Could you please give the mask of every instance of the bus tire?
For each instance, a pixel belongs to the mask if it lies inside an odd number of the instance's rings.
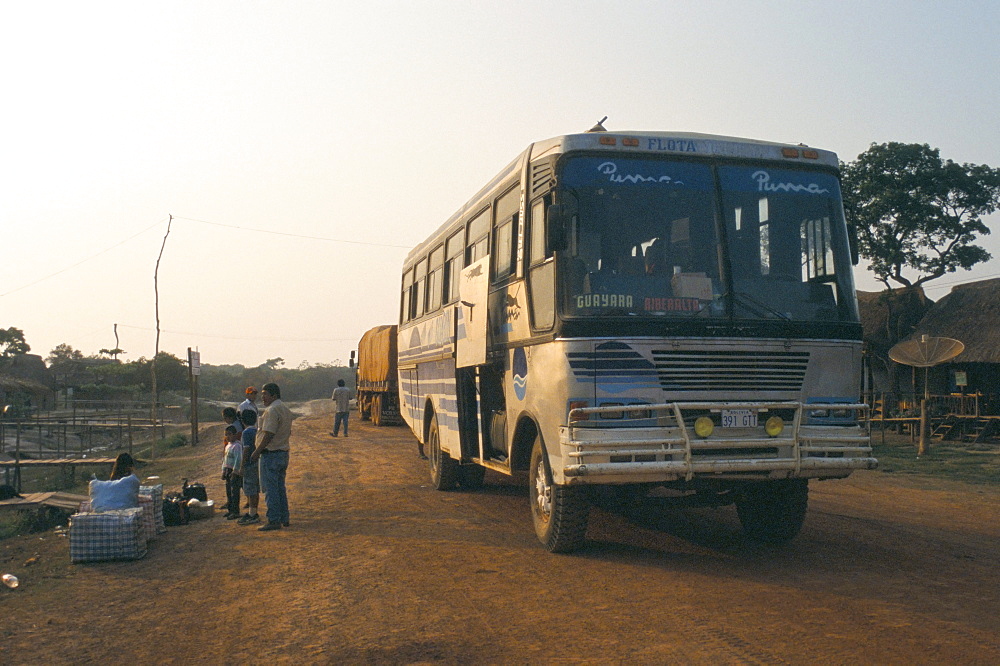
[[[428,436],[428,453],[432,486],[437,490],[445,491],[453,489],[456,485],[458,473],[458,463],[442,450],[436,415],[432,415]]]
[[[459,465],[457,478],[459,486],[463,489],[468,490],[477,490],[483,487],[486,468],[477,464]]]
[[[549,552],[558,553],[570,552],[580,547],[585,540],[589,510],[589,503],[580,488],[554,485],[548,461],[540,435],[536,435],[532,451],[529,469],[529,493],[533,523],[537,537]]]
[[[772,544],[780,544],[790,541],[800,532],[805,518],[808,500],[808,479],[792,479],[748,484],[737,493],[735,502],[738,515],[745,535],[752,540]]]
[[[370,416],[370,413],[367,407],[367,395],[359,393],[357,400],[357,405],[359,413],[359,420],[364,421],[368,420]]]
[[[381,410],[382,404],[382,400],[381,396],[376,396],[372,399],[371,406],[371,419],[374,426],[382,426]]]

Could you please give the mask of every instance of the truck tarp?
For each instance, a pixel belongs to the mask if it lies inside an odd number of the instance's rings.
[[[359,387],[368,383],[395,382],[397,363],[397,325],[383,325],[372,328],[363,335],[358,345],[358,371],[357,378]]]

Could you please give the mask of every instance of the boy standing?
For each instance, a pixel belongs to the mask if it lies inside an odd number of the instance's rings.
[[[260,487],[259,476],[259,461],[251,461],[251,456],[255,448],[257,412],[247,408],[239,415],[245,426],[242,436],[243,456],[243,489],[249,505],[248,513],[239,518],[238,524],[243,525],[260,523],[258,512]]]
[[[226,481],[227,509],[226,519],[231,520],[239,518],[240,496],[240,489],[243,484],[242,470],[243,452],[241,437],[235,426],[231,425],[226,427],[226,445],[223,466],[222,478]]]

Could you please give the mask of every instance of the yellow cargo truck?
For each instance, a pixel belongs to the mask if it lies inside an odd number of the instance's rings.
[[[402,423],[399,406],[397,371],[397,325],[381,325],[371,329],[364,334],[359,342],[356,374],[357,404],[361,420],[371,420],[375,426],[390,425],[398,425]]]

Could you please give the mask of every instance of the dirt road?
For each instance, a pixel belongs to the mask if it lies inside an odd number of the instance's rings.
[[[812,484],[810,512],[801,535],[788,546],[769,548],[744,541],[732,508],[593,513],[586,548],[572,555],[549,555],[535,540],[528,513],[526,488],[488,473],[486,488],[474,493],[433,491],[408,431],[353,423],[350,439],[329,437],[329,417],[309,416],[295,422],[289,489],[292,527],[267,534],[217,518],[171,529],[152,543],[149,555],[139,562],[70,565],[66,539],[25,537],[0,544],[2,567],[19,566],[26,555],[37,554],[41,563],[21,570],[22,588],[0,592],[0,663],[89,663],[124,657],[145,663],[554,663],[881,663],[1000,663],[1000,495],[995,488],[940,484],[929,490],[912,481],[878,473],[857,473],[849,480]],[[206,452],[201,474],[216,499],[225,496],[216,472],[219,456]]]

